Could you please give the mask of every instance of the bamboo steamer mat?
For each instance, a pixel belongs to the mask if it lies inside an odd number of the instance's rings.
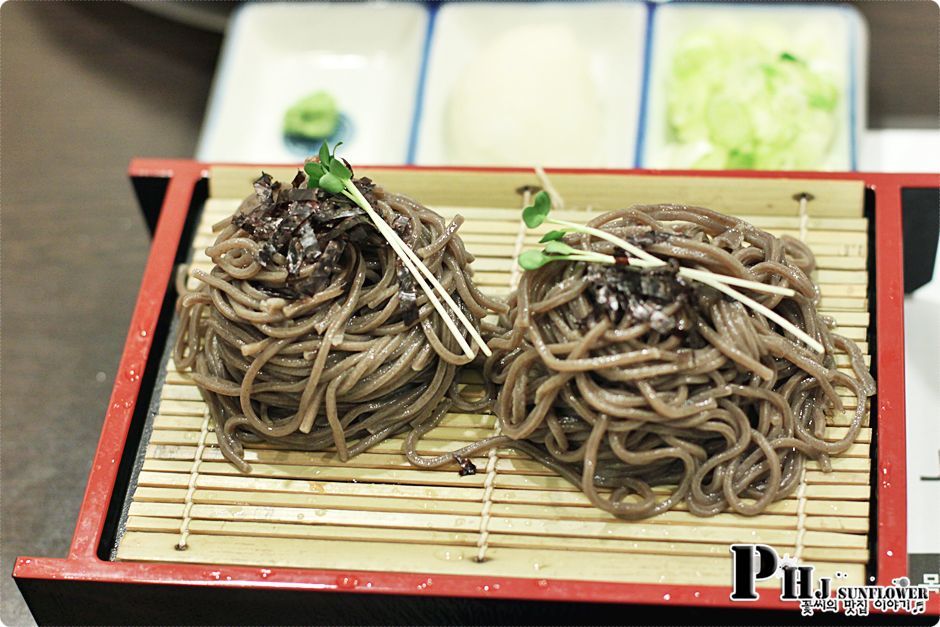
[[[231,565],[525,577],[545,586],[552,579],[729,586],[729,543],[765,543],[816,567],[820,577],[843,571],[846,584],[864,584],[869,556],[872,430],[867,420],[856,442],[833,462],[830,474],[809,462],[796,492],[754,518],[729,513],[698,519],[681,508],[645,521],[625,522],[591,506],[578,489],[520,454],[503,448],[473,460],[479,473],[461,478],[455,470],[419,470],[410,466],[401,451],[403,436],[388,440],[343,464],[331,453],[274,450],[259,444],[245,449],[253,474],[244,476],[222,458],[197,388],[169,362],[159,394],[159,403],[116,554],[118,560],[186,562]],[[822,290],[821,310],[836,320],[839,332],[857,341],[869,362],[868,221],[863,216],[863,185],[856,181],[666,177],[607,174],[553,174],[551,179],[570,207],[558,217],[583,221],[600,212],[635,203],[678,202],[698,204],[740,216],[777,235],[786,233],[805,240],[818,256],[814,278]],[[474,256],[475,282],[492,295],[506,295],[518,277],[514,255],[537,242],[541,232],[526,231],[519,218],[520,187],[539,183],[532,172],[357,170],[391,189],[412,195],[448,218],[460,212],[466,219],[459,232]],[[210,175],[210,194],[192,241],[194,267],[211,268],[203,250],[213,241],[210,225],[233,213],[258,174],[258,168],[218,167]],[[421,454],[440,454],[498,431],[494,416],[451,413],[422,440]],[[845,434],[856,400],[841,389],[846,411],[830,418],[826,436],[834,440]],[[296,171],[276,168],[267,170],[279,180],[290,180]],[[479,385],[479,372],[464,372],[464,385]],[[838,367],[848,369],[848,356],[838,355]]]

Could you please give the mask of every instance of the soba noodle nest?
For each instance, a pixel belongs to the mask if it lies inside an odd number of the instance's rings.
[[[450,405],[467,410],[480,409],[456,394],[455,371],[469,361],[431,304],[363,211],[345,198],[305,188],[302,173],[291,186],[282,186],[263,175],[236,214],[214,226],[218,238],[206,251],[215,265],[210,272],[192,271],[202,285],[192,293],[180,287],[180,329],[175,350],[176,368],[189,369],[207,404],[222,454],[242,471],[249,472],[241,444],[263,441],[294,450],[335,450],[343,461],[394,435],[441,416]],[[477,327],[489,312],[506,312],[506,307],[483,296],[472,282],[471,259],[456,231],[463,221],[459,216],[450,222],[405,196],[388,192],[362,178],[355,182],[373,206],[417,254]]]
[[[876,391],[856,344],[832,331],[833,322],[817,313],[818,289],[808,277],[815,263],[808,247],[791,237],[779,239],[739,219],[701,208],[658,204],[607,213],[588,223],[624,238],[671,264],[648,270],[561,260],[525,272],[512,299],[506,334],[490,342],[495,354],[486,361],[485,375],[500,386],[495,406],[503,434],[515,440],[514,444],[580,487],[594,505],[625,519],[654,516],[684,503],[692,514],[707,516],[729,510],[752,516],[797,489],[805,463],[811,458],[830,471],[830,457],[846,450],[856,438],[866,412],[866,398]],[[795,289],[793,298],[743,290],[821,342],[826,352],[820,355],[758,313],[708,287],[675,274],[679,264]],[[834,442],[825,440],[826,416],[843,409],[836,386],[851,391],[858,404],[844,438]],[[617,255],[613,245],[585,234],[568,234],[564,240],[571,246]],[[834,357],[836,349],[849,354],[854,377],[836,369]]]

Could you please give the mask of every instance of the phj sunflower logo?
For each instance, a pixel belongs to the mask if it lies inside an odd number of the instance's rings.
[[[832,577],[815,577],[815,566],[804,565],[786,554],[782,557],[770,546],[759,544],[735,544],[730,547],[732,558],[732,585],[731,600],[742,602],[755,601],[761,596],[756,587],[757,582],[775,577],[780,579],[780,599],[784,601],[799,602],[802,615],[812,615],[816,612],[841,612],[849,616],[867,616],[871,610],[920,614],[925,611],[929,594],[938,590],[936,586],[912,585],[906,577],[894,579],[891,586],[858,585],[834,586],[833,581],[844,580],[847,574],[837,571]]]

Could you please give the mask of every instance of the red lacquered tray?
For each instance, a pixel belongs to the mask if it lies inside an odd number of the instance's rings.
[[[155,584],[204,590],[281,591],[311,590],[369,595],[396,595],[637,604],[719,608],[742,607],[729,599],[730,586],[724,587],[630,584],[553,580],[549,586],[536,585],[532,579],[503,578],[496,587],[491,577],[434,574],[434,586],[421,586],[427,575],[361,571],[356,572],[303,569],[270,569],[166,563],[115,562],[104,559],[103,535],[114,495],[123,493],[127,486],[118,484],[118,464],[129,452],[125,447],[137,403],[146,403],[139,377],[117,377],[69,552],[66,558],[19,557],[13,574],[36,615],[53,616],[40,607],[58,582],[151,586]],[[876,445],[872,469],[875,492],[872,556],[876,585],[890,585],[893,579],[907,574],[902,235],[901,190],[913,187],[937,187],[938,176],[927,174],[727,172],[624,170],[603,173],[630,175],[829,179],[862,181],[875,205],[868,208],[874,227],[875,292],[874,319],[878,381],[877,407],[873,408]],[[165,301],[195,191],[207,175],[207,165],[186,160],[133,160],[129,171],[132,177],[166,178],[168,182],[119,371],[141,371],[153,352],[163,350],[153,342]],[[794,610],[799,606],[781,601],[775,593],[765,593],[747,608]],[[940,613],[940,604],[934,594],[928,613]]]

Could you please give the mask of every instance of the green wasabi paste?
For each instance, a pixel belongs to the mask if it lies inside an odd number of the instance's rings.
[[[286,111],[284,119],[284,132],[286,136],[315,140],[330,138],[336,130],[340,120],[340,113],[334,98],[327,91],[318,91],[299,100]]]

